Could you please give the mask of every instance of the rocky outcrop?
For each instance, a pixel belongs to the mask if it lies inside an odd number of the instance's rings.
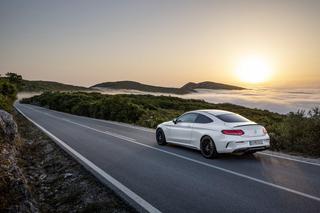
[[[19,141],[17,125],[13,118],[11,114],[7,113],[6,111],[0,110],[0,212],[39,212],[35,206],[28,186],[27,181],[22,171],[18,165],[17,152],[16,146],[18,146]]]
[[[33,199],[25,177],[20,167],[18,166],[17,151],[11,144],[5,143],[7,144],[0,144],[0,212],[38,212],[38,209],[36,207],[34,199]]]
[[[13,119],[12,115],[3,110],[0,110],[0,142],[6,142],[12,144],[17,136],[18,134],[18,130],[17,125]]]

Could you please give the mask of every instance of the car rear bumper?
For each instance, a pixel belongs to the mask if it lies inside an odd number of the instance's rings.
[[[217,145],[218,143],[217,149],[218,153],[229,153],[257,151],[261,151],[269,148],[270,146],[270,139],[268,135],[264,136],[256,137],[246,137],[248,138],[241,137],[235,138],[237,137],[231,138],[226,138],[226,140],[221,140],[220,142],[216,142]],[[252,142],[259,142],[259,144],[252,144]]]
[[[260,146],[258,147],[249,147],[236,149],[231,153],[245,153],[252,152],[261,151],[269,149],[269,146]]]

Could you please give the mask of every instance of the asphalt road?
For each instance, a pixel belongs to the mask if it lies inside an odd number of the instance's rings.
[[[241,212],[320,212],[320,165],[312,164],[259,154],[252,156],[244,156],[226,155],[213,160],[203,158],[198,151],[171,145],[162,147],[156,144],[153,130],[120,123],[106,121],[72,115],[29,105],[24,105],[17,103],[16,108],[35,123],[61,146],[74,156],[99,178],[140,210],[144,210],[152,212]]]

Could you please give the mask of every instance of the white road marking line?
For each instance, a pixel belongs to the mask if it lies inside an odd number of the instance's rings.
[[[88,117],[85,118],[90,119],[97,121],[110,124],[115,125],[121,126],[129,128],[136,129],[147,132],[154,133],[155,133],[155,129],[152,129],[144,127],[137,126],[124,123],[113,121],[111,121],[99,119]],[[83,116],[80,116],[66,113],[57,111],[55,110],[50,110],[53,111],[59,114],[64,115],[66,114],[83,118]],[[37,105],[37,108],[46,109],[42,111],[44,113],[43,111],[48,110],[47,108],[39,107]]]
[[[142,127],[132,125],[128,124],[125,124],[123,123],[110,121],[98,119],[92,118],[95,120],[101,121],[107,123],[115,125],[117,125],[130,128],[141,130],[146,132],[155,133],[155,130]]]
[[[142,127],[130,125],[131,124],[126,124],[110,121],[93,118],[89,118],[91,119],[103,122],[110,124],[122,126],[135,129],[141,130],[146,132],[155,133],[156,130],[154,129],[150,129]],[[308,164],[316,166],[320,166],[320,164],[319,163],[311,162],[303,160],[301,160],[293,158],[283,156],[279,155],[262,152],[257,152],[256,154],[262,155],[266,155],[270,156],[287,160],[289,160],[302,163]]]
[[[131,190],[101,169],[92,162],[83,156],[68,145],[66,143],[55,136],[50,132],[39,124],[34,121],[23,113],[21,110],[16,107],[17,110],[26,118],[44,132],[51,138],[62,146],[75,156],[81,161],[113,185],[133,200],[139,205],[145,209],[146,211],[154,213],[161,213],[161,211],[156,208],[142,198]],[[126,139],[122,138],[120,138],[124,140]]]
[[[103,131],[78,123],[65,118],[61,118],[57,116],[49,114],[50,113],[44,112],[30,108],[28,108],[34,111],[39,112],[53,118],[61,120],[77,125],[91,130],[96,131],[100,133],[107,134],[111,136],[125,140],[132,141],[136,141],[136,139],[131,138],[115,133],[110,132],[106,130]]]
[[[93,128],[76,122],[74,122],[68,119],[65,120],[66,119],[62,119],[60,118],[55,116],[49,115],[50,116],[55,118],[58,119],[64,120],[67,122],[83,127],[91,130],[96,131],[100,133],[107,134],[114,137],[129,141],[136,141],[136,139],[127,137],[119,134],[110,132],[105,130],[104,131]]]
[[[265,155],[274,157],[284,159],[298,162],[312,165],[316,166],[320,166],[320,164],[319,163],[311,162],[306,161],[292,158],[278,155],[274,154],[261,152],[257,152],[256,154],[261,155]]]
[[[131,141],[135,141],[136,139],[131,138],[115,133],[110,132],[106,130],[104,130],[104,131],[93,128],[76,122],[72,121],[69,119],[63,118],[53,115],[50,114],[46,112],[44,112],[30,108],[28,108],[34,111],[41,112],[41,113],[46,115],[50,117],[65,121],[79,126],[102,133],[105,133],[112,136],[122,139]]]
[[[125,127],[139,130],[152,133],[155,133],[155,129],[146,128],[132,125],[119,122],[103,120],[101,119],[92,118],[88,117],[88,119],[96,120],[97,121],[110,124],[112,125],[116,125]],[[279,155],[262,152],[258,152],[255,154],[262,155],[270,156],[274,157],[293,161],[307,164],[316,166],[320,166],[320,164],[319,163],[311,162],[303,160],[296,159]],[[61,114],[63,115],[68,113],[65,113],[53,110],[53,111]],[[78,115],[74,115],[72,116],[76,116]],[[40,106],[39,108],[41,108]],[[80,115],[79,117],[81,117]]]
[[[128,124],[118,122],[110,121],[99,119],[87,117],[89,119],[90,119],[106,123],[114,125],[117,125],[135,129],[141,130],[146,132],[155,133],[155,130],[137,126],[135,126]],[[255,154],[270,156],[287,160],[295,161],[296,162],[303,163],[316,166],[320,166],[320,164],[318,163],[306,161],[288,157],[283,156],[275,154],[273,154],[262,152],[258,152]],[[58,112],[60,111],[50,110],[58,113],[59,113],[63,115],[69,113]],[[36,106],[37,108],[46,109],[46,108]],[[42,111],[41,112],[46,114],[50,116],[51,115]],[[63,119],[65,118],[60,118],[60,117],[58,118]],[[76,116],[78,115],[74,115],[72,116]],[[79,116],[77,117],[81,117],[83,116]],[[30,107],[27,108],[31,109]]]
[[[256,178],[240,173],[220,167],[207,163],[197,160],[178,154],[154,147],[143,143],[131,140],[127,140],[123,138],[119,138],[138,145],[139,145],[168,154],[179,158],[199,164],[205,166],[222,171],[226,173],[232,174],[236,176],[244,178],[266,185],[292,193],[298,195],[320,202],[320,197],[318,197],[305,193],[292,189],[279,185],[272,183]],[[88,126],[84,125],[81,124],[82,127],[87,128],[100,133],[109,135],[108,133],[92,128]],[[35,111],[42,113],[44,113],[43,112],[36,110]],[[112,135],[110,135],[116,137],[118,136]],[[58,118],[56,119],[62,119],[60,118],[56,117]]]

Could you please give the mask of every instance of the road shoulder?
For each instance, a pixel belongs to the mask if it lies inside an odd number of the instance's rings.
[[[136,212],[131,206],[123,200],[113,191],[101,183],[90,173],[82,166],[65,152],[58,146],[40,130],[18,113],[15,113],[15,119],[18,124],[22,142],[22,146],[19,149],[19,163],[26,178],[29,186],[39,209],[45,212],[52,212],[56,211],[61,212],[90,212],[94,211],[123,212]]]

